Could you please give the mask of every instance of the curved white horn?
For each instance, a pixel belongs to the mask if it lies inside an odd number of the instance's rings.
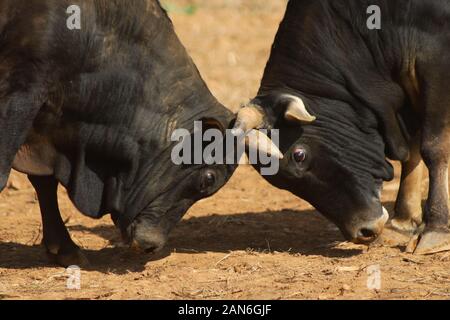
[[[279,149],[267,135],[262,132],[258,130],[252,130],[246,135],[245,142],[249,149],[258,150],[266,153],[267,155],[279,158],[279,159],[283,159],[283,154]]]
[[[307,110],[305,105],[303,101],[298,97],[291,95],[284,95],[283,98],[289,99],[289,102],[285,114],[285,119],[289,121],[305,122],[309,123],[315,121],[316,117],[311,115]]]
[[[264,114],[260,107],[251,103],[242,108],[238,113],[235,125],[231,133],[236,136],[245,135],[245,144],[251,149],[264,152],[268,155],[283,159],[283,154],[279,149],[267,135],[257,129],[263,125],[264,121]]]

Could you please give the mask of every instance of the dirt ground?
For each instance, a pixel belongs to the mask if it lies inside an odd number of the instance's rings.
[[[40,215],[35,193],[24,176],[13,172],[9,188],[0,195],[0,299],[446,299],[450,297],[450,252],[424,257],[403,253],[401,248],[390,248],[379,246],[366,247],[345,242],[337,229],[322,217],[307,203],[286,192],[271,187],[250,167],[242,165],[225,188],[213,197],[197,203],[186,215],[173,232],[166,250],[155,256],[137,255],[120,246],[119,236],[108,217],[98,221],[84,217],[73,207],[62,189],[60,193],[60,206],[74,240],[82,247],[91,263],[90,267],[81,271],[81,290],[66,290],[66,270],[49,263],[43,249],[39,244],[41,239]],[[178,34],[192,56],[209,86],[218,99],[233,110],[255,94],[272,41],[285,7],[286,0],[212,0],[180,1],[170,0],[170,11]],[[398,179],[385,185],[383,196],[386,206],[391,212],[398,186]],[[373,265],[379,265],[381,272],[381,289],[368,290],[369,271]]]

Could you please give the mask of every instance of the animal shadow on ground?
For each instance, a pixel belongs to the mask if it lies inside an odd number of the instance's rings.
[[[227,253],[231,251],[248,250],[270,254],[274,252],[286,252],[290,254],[309,255],[317,255],[333,258],[348,258],[363,252],[363,248],[353,247],[347,248],[337,245],[344,240],[337,228],[314,210],[297,211],[285,210],[274,212],[250,213],[227,215],[214,215],[198,217],[188,217],[182,220],[172,232],[166,248],[162,251],[152,255],[133,252],[127,248],[111,246],[98,250],[82,248],[90,263],[85,269],[109,273],[123,274],[131,271],[138,272],[144,270],[147,263],[165,258],[173,252],[179,252],[195,254],[207,252],[214,252]],[[9,268],[20,269],[53,266],[45,254],[42,245],[28,245],[10,242],[0,242],[0,268]],[[115,226],[103,224],[91,228],[81,225],[68,226],[69,231],[79,231],[95,234],[113,243],[119,243],[119,236]],[[392,203],[384,204],[388,209],[392,209]]]

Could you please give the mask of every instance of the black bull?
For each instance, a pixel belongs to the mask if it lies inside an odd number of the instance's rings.
[[[175,128],[193,129],[194,121],[203,121],[205,128],[227,129],[234,116],[212,96],[187,53],[175,34],[170,20],[157,1],[137,0],[93,0],[0,0],[0,191],[5,187],[11,168],[26,173],[37,192],[43,220],[44,244],[51,255],[62,265],[79,264],[84,259],[71,239],[60,216],[56,194],[58,182],[67,188],[70,198],[79,210],[90,217],[98,218],[109,213],[122,232],[125,239],[147,251],[159,250],[164,244],[170,230],[195,201],[213,194],[229,179],[236,166],[218,165],[175,166],[171,161],[171,134]],[[81,29],[67,28],[67,7],[77,4],[81,10]]]
[[[417,253],[424,254],[450,249],[450,236],[448,226],[448,167],[450,152],[450,2],[435,0],[291,0],[275,39],[258,94],[239,114],[235,129],[270,128],[280,129],[280,148],[284,156],[279,173],[267,179],[276,186],[287,189],[310,202],[321,212],[337,224],[348,239],[358,242],[371,242],[379,235],[388,217],[380,202],[382,182],[393,178],[393,168],[384,158],[402,161],[402,179],[392,224],[393,229],[421,235],[412,239],[409,248]],[[422,216],[421,200],[422,158],[429,171],[429,192]],[[373,25],[371,14],[379,14],[381,26]]]

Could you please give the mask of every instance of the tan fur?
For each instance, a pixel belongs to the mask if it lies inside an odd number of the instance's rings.
[[[395,219],[392,221],[394,226],[405,231],[410,231],[422,223],[422,208],[421,204],[422,200],[421,186],[422,186],[424,164],[420,154],[420,141],[418,136],[412,142],[410,150],[410,159],[402,164],[402,172],[400,186],[395,207]]]
[[[246,130],[257,129],[263,124],[264,120],[264,115],[262,111],[261,111],[259,107],[252,104],[248,104],[238,112],[237,121],[245,124]]]
[[[419,82],[417,77],[416,64],[416,57],[410,59],[410,60],[405,68],[405,72],[401,75],[401,79],[403,84],[403,86],[407,93],[409,97],[413,107],[416,112],[419,112],[421,108],[419,101],[420,87]]]
[[[18,171],[30,175],[35,175],[42,176],[53,175],[54,169],[54,163],[56,155],[56,151],[52,145],[48,141],[41,139],[22,145],[15,157],[13,164],[13,168]]]

